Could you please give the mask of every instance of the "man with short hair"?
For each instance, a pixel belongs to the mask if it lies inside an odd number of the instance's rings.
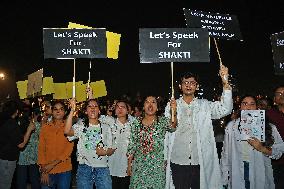
[[[267,115],[269,119],[270,122],[276,126],[278,131],[283,139],[284,139],[284,85],[281,85],[276,88],[274,92],[274,103],[277,106],[267,111]],[[284,187],[284,179],[283,181],[284,175],[284,156],[281,157],[281,158],[277,160],[273,160],[272,163],[274,178],[275,185],[275,189],[283,189]]]
[[[166,188],[187,189],[187,188],[198,189],[218,189],[222,188],[221,175],[213,130],[212,119],[218,119],[231,113],[233,105],[232,95],[232,91],[228,81],[228,70],[225,66],[221,65],[219,73],[223,83],[224,91],[220,101],[211,102],[205,99],[196,99],[195,94],[199,86],[198,78],[196,75],[189,73],[182,76],[179,86],[182,92],[182,96],[177,101],[177,115],[178,123],[176,131],[171,134],[168,133],[169,138],[164,141],[168,141],[167,148],[167,183]],[[170,108],[168,103],[166,108],[165,115],[170,118]],[[173,185],[171,183],[171,179],[172,177]]]

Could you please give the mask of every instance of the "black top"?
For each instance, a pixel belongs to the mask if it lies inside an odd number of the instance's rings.
[[[13,160],[18,160],[20,150],[18,147],[19,144],[23,142],[24,138],[20,128],[16,120],[11,118],[12,119],[8,119],[5,123],[0,126],[0,159],[4,160],[15,161]]]

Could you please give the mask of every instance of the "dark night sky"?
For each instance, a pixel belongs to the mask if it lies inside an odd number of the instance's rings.
[[[240,0],[231,2],[225,1],[204,1],[196,3],[186,2],[182,3],[178,2],[165,6],[160,6],[149,4],[143,6],[135,5],[128,7],[117,4],[106,3],[102,5],[82,3],[74,4],[53,4],[42,6],[38,9],[35,4],[27,3],[0,7],[0,22],[1,26],[0,35],[0,69],[8,70],[11,75],[15,74],[17,80],[24,80],[31,73],[43,67],[45,76],[53,75],[55,82],[72,81],[73,65],[73,60],[44,60],[43,56],[42,33],[42,28],[62,28],[67,27],[69,21],[94,27],[101,27],[113,32],[122,34],[119,56],[118,60],[111,60],[93,59],[92,81],[105,79],[108,91],[113,96],[118,96],[127,92],[133,96],[137,90],[143,93],[151,91],[157,94],[166,95],[170,92],[170,63],[144,64],[139,64],[139,41],[138,36],[139,28],[182,28],[186,26],[183,8],[216,13],[237,15],[244,41],[233,41],[219,40],[219,47],[223,62],[229,69],[235,79],[233,83],[237,85],[240,93],[270,94],[275,85],[283,84],[284,76],[274,76],[273,62],[270,41],[270,35],[284,30],[284,1],[271,1],[265,3]],[[211,63],[175,63],[175,79],[179,78],[180,73],[187,70],[198,73],[201,78],[201,83],[205,88],[205,94],[209,94],[212,89],[220,85],[220,81],[217,75],[219,67],[216,50],[211,39]],[[87,81],[89,60],[83,59],[77,59],[77,80]],[[9,90],[7,85],[2,82],[0,87]],[[14,81],[8,85],[15,85]]]

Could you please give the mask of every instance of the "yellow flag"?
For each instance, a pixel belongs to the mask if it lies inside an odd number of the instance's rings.
[[[67,99],[68,99],[72,98],[73,94],[72,92],[73,88],[73,82],[66,82],[66,95]]]
[[[91,82],[90,85],[93,91],[94,98],[103,97],[101,96],[106,96],[107,94],[107,92],[105,82],[104,80],[99,80],[101,81]]]
[[[78,102],[82,102],[86,100],[86,84],[83,84],[83,81],[78,81],[80,82],[76,82],[76,101]]]
[[[53,99],[67,99],[66,90],[66,83],[54,83],[54,90]]]
[[[119,48],[120,42],[121,34],[111,32],[107,31],[106,30],[107,47],[107,56],[108,58],[117,59],[118,57]],[[72,29],[76,28],[80,28],[91,29],[92,27],[87,26],[70,22],[69,21],[68,28]]]
[[[53,78],[51,77],[44,77],[43,79],[42,94],[43,95],[50,94],[54,93],[54,87]]]
[[[117,59],[118,57],[119,48],[120,42],[121,34],[114,33],[112,32],[108,32],[107,30],[106,34],[107,42],[107,56],[108,58]]]
[[[87,26],[75,23],[69,22],[68,27],[68,28],[73,29],[80,28],[84,29],[82,28],[88,29],[92,29],[92,27]]]
[[[28,98],[27,97],[27,90],[28,80],[24,80],[26,81],[20,81],[16,82],[17,86],[20,99]]]

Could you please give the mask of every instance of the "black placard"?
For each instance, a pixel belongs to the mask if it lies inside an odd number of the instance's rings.
[[[43,28],[43,37],[44,57],[45,59],[50,58],[107,58],[106,37],[106,29],[77,29]]]
[[[239,26],[238,18],[234,15],[222,14],[216,13],[212,13],[187,9],[184,9],[184,12],[187,26],[191,28],[201,28],[208,29],[210,37],[223,39],[234,40],[243,40],[242,37]]]
[[[164,62],[210,62],[209,53],[209,40],[208,31],[204,29],[196,28],[193,29],[189,28],[139,28],[139,43],[140,61],[141,63]]]
[[[284,75],[284,32],[279,32],[281,33],[272,34],[270,38],[271,40],[272,49],[274,64],[275,75]]]

